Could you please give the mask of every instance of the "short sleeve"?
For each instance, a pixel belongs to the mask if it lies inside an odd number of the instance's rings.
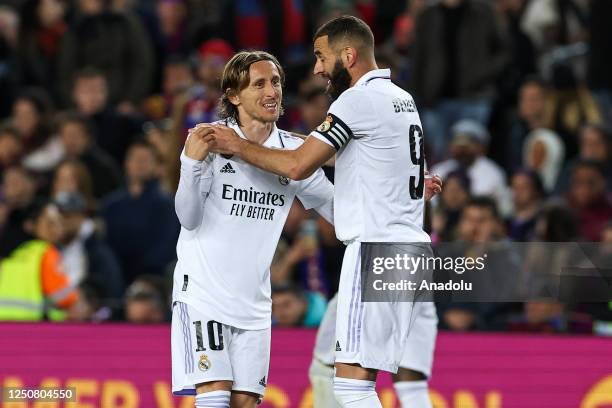
[[[318,169],[308,178],[300,182],[300,186],[297,192],[297,197],[306,209],[317,208],[333,200],[334,191],[332,183],[327,178],[322,169]]]
[[[331,105],[325,120],[316,129],[312,131],[310,135],[332,146],[337,151],[354,138],[357,139],[371,134],[375,126],[376,120],[376,114],[366,94],[362,90],[354,89],[350,89],[345,92]]]

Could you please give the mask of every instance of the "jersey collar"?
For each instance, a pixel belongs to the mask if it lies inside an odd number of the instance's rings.
[[[279,148],[284,147],[280,138],[281,137],[275,123],[271,132],[269,136],[262,145],[266,147],[272,147]],[[239,136],[244,139],[247,139],[238,124],[233,121],[228,123],[228,127],[234,129]]]
[[[391,74],[390,69],[376,69],[370,71],[365,74],[356,82],[354,86],[366,85],[372,80],[380,78],[383,79],[390,80]]]

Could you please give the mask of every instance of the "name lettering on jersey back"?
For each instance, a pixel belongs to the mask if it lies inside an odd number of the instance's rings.
[[[411,99],[406,99],[394,98],[392,101],[394,107],[395,113],[406,112],[416,112],[416,107],[414,101]]]
[[[228,184],[223,184],[222,199],[233,201],[230,214],[247,218],[267,220],[273,220],[275,209],[251,204],[257,204],[280,207],[284,206],[285,202],[285,195],[268,192],[262,192],[255,190],[251,187],[248,189],[240,189]]]

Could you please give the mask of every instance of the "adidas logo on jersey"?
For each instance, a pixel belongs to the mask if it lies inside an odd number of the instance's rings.
[[[236,173],[232,166],[231,166],[230,162],[228,162],[221,168],[220,172],[223,173]]]
[[[336,343],[336,346],[335,351],[342,351],[338,340]]]
[[[263,386],[264,388],[266,385],[266,378],[265,376],[259,381],[259,385]]]

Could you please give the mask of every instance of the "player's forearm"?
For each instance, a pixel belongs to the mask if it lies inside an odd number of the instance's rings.
[[[200,182],[204,166],[203,162],[199,162],[188,158],[183,154],[181,157],[181,164],[179,185],[175,197],[175,210],[181,225],[188,230],[193,230],[200,226],[203,214],[203,197],[200,190]]]
[[[290,150],[270,149],[249,141],[242,140],[238,146],[237,155],[250,164],[272,173],[287,177],[293,180],[300,180],[308,176],[301,167],[299,161],[299,156],[295,150]]]

